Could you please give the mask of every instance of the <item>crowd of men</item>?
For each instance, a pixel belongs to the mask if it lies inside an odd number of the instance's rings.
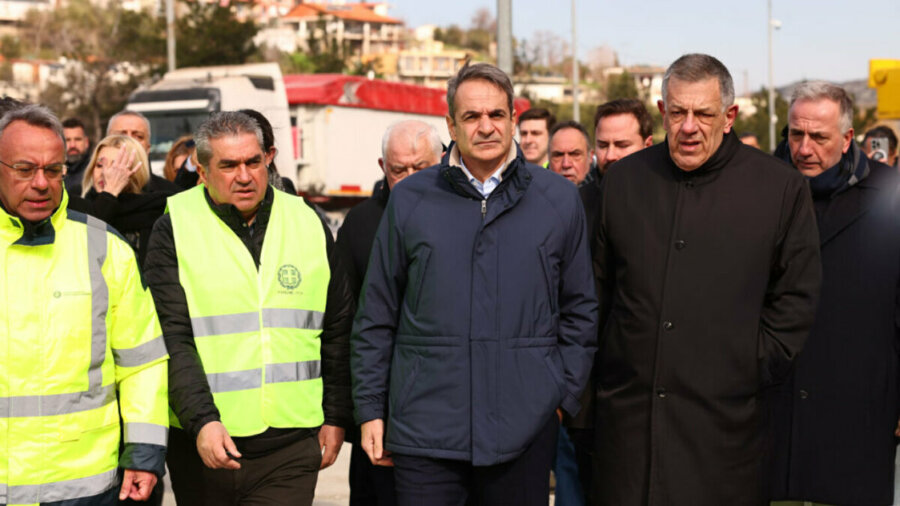
[[[333,464],[344,441],[351,442],[350,505],[547,505],[553,469],[557,505],[759,505],[782,500],[849,505],[892,504],[896,437],[900,437],[900,176],[894,166],[898,143],[891,129],[874,129],[856,144],[849,94],[833,83],[807,82],[794,89],[783,141],[772,156],[732,130],[738,112],[731,75],[720,61],[705,54],[687,54],[667,68],[659,107],[667,137],[654,146],[652,118],[640,100],[615,100],[596,108],[593,138],[582,125],[534,108],[516,118],[510,77],[490,64],[465,65],[447,84],[449,147],[434,126],[403,120],[382,133],[381,179],[369,199],[350,210],[335,240],[311,205],[273,185],[271,132],[249,112],[216,112],[194,132],[196,186],[175,194],[138,247],[101,220],[70,206],[93,150],[81,122],[60,121],[41,105],[11,105],[0,120],[0,234],[5,259],[0,396],[0,503],[81,506],[161,499],[159,483],[167,465],[178,504],[311,505],[319,470]],[[149,122],[126,110],[111,119],[107,133],[131,137],[148,150]]]

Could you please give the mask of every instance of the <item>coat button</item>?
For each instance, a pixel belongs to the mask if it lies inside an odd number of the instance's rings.
[[[802,390],[802,388],[799,392],[799,395],[801,399],[807,399],[808,397],[808,393],[806,390]]]
[[[673,323],[669,321],[665,321],[664,323],[663,321],[663,328],[666,330],[670,330],[674,328],[674,327]]]
[[[667,393],[665,388],[658,388],[656,392],[658,397],[661,398],[665,398]]]
[[[694,182],[692,181],[686,181],[685,186],[688,188],[693,188],[694,186]]]
[[[677,240],[675,243],[675,247],[677,250],[681,250],[685,248],[686,246],[686,242],[683,240]]]

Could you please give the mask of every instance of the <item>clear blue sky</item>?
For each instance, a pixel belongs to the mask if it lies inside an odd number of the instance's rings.
[[[584,62],[592,48],[605,44],[613,48],[624,65],[649,64],[665,66],[685,52],[707,52],[722,60],[732,73],[737,91],[743,93],[745,86],[745,71],[750,90],[756,90],[767,81],[766,0],[644,0],[640,1],[576,0],[579,58]],[[870,58],[900,58],[900,0],[865,0],[856,2],[833,0],[773,0],[773,17],[783,23],[781,29],[774,32],[774,77],[777,87],[803,78],[842,81],[867,78]],[[437,2],[432,0],[388,0],[392,7],[388,14],[405,20],[409,28],[427,24],[468,26],[474,13],[484,6],[496,15],[496,0],[458,0]],[[571,36],[571,0],[512,0],[514,36],[530,40],[536,31],[551,31],[568,40]]]

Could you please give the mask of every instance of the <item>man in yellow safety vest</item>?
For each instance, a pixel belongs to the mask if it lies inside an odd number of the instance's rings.
[[[149,291],[144,287],[132,249],[113,229],[98,219],[66,209],[67,196],[63,188],[66,152],[62,124],[47,109],[32,104],[8,111],[0,121],[0,243],[4,257],[0,275],[0,343],[0,492],[0,504],[63,504],[67,506],[114,505],[120,499],[146,500],[163,472],[167,437],[167,354]],[[124,450],[120,456],[120,419],[124,424]]]
[[[352,423],[349,387],[349,338],[353,302],[344,271],[331,263],[332,238],[315,212],[300,199],[268,186],[267,167],[275,153],[264,151],[260,126],[250,117],[238,112],[214,113],[195,133],[202,185],[169,198],[168,211],[156,224],[149,243],[146,264],[148,282],[157,304],[164,335],[171,353],[170,406],[174,415],[168,463],[178,504],[311,504],[319,468],[333,464],[342,443],[345,427]]]

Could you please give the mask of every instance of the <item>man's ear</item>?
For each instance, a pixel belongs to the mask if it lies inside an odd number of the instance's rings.
[[[850,145],[851,145],[854,133],[854,129],[851,127],[843,136],[843,140],[842,153],[846,153],[849,149]]]
[[[206,169],[203,165],[198,164],[197,167],[197,171],[198,177],[200,182],[204,184],[207,182],[207,178]]]
[[[727,108],[725,112],[726,120],[725,128],[724,129],[724,133],[730,133],[733,125],[737,117],[738,111],[738,104],[733,104]]]
[[[456,135],[454,127],[454,122],[453,118],[449,115],[445,117],[449,135],[452,141],[456,141]]]

